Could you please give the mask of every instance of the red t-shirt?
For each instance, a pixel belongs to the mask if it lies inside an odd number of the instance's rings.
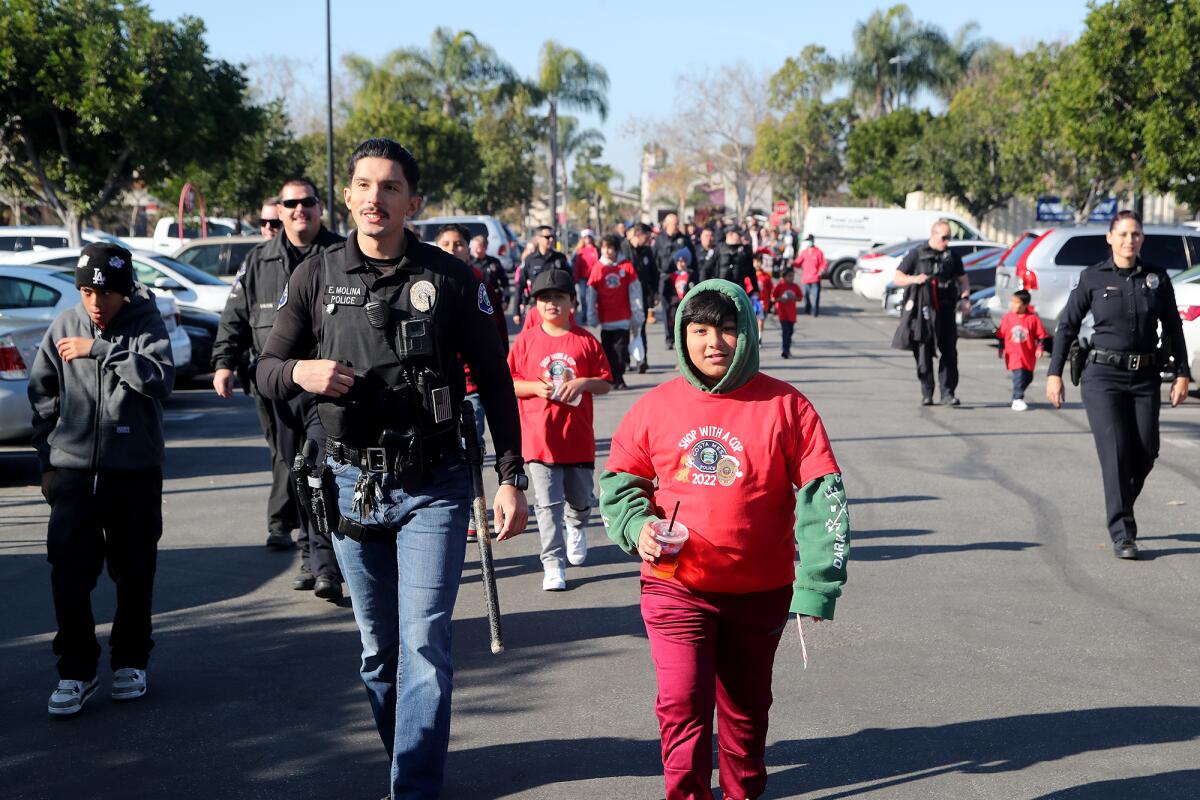
[[[758,271],[756,274],[757,286],[760,298],[765,304],[769,302],[772,296],[774,283],[769,273],[765,271]]]
[[[594,266],[599,260],[599,253],[596,247],[585,245],[578,250],[575,256],[573,264],[573,276],[576,283],[587,280]]]
[[[691,278],[689,272],[685,271],[674,273],[673,284],[678,299],[682,300],[686,295],[689,290],[689,286]]]
[[[523,456],[526,460],[563,464],[578,464],[595,462],[595,443],[592,394],[584,391],[576,405],[536,397],[519,399]],[[513,380],[544,381],[553,385],[580,377],[596,378],[612,382],[611,369],[598,340],[584,328],[572,324],[567,334],[557,337],[547,334],[541,326],[524,330],[517,337],[507,357]]]
[[[1017,314],[1009,311],[1002,319],[997,335],[1003,342],[1007,370],[1021,369],[1035,371],[1037,357],[1043,340],[1047,338],[1047,334],[1038,316],[1032,313]]]
[[[792,264],[800,270],[802,283],[807,284],[818,283],[826,265],[826,260],[822,251],[815,246],[804,249]]]
[[[618,264],[605,264],[601,262],[596,262],[588,279],[588,285],[597,291],[597,311],[600,323],[617,322],[632,319],[632,310],[629,294],[629,286],[638,280],[635,270],[630,262],[624,260]]]
[[[797,299],[801,291],[799,286],[795,283],[781,280],[773,289],[772,296],[775,301],[776,314],[779,320],[794,323],[797,319]]]
[[[679,500],[678,519],[690,532],[674,577],[689,588],[700,591],[744,593],[769,590],[791,584],[794,577],[795,489],[839,470],[820,417],[807,399],[791,385],[760,373],[732,393],[716,395],[700,391],[680,377],[652,389],[631,408],[614,434],[606,469],[658,481],[652,500],[656,515],[667,520]],[[643,562],[643,574],[650,575],[650,566]]]

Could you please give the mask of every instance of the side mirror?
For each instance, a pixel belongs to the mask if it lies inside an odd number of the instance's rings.
[[[154,279],[153,288],[174,291],[181,290],[184,288],[175,280],[165,276]]]

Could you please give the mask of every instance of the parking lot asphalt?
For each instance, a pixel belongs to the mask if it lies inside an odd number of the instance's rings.
[[[781,360],[775,323],[765,334],[763,368],[806,392],[826,421],[851,502],[850,578],[835,621],[806,628],[810,666],[804,670],[795,628],[788,628],[777,657],[768,756],[770,798],[1193,798],[1200,794],[1200,613],[1200,398],[1162,412],[1162,453],[1137,509],[1145,559],[1128,563],[1113,558],[1105,530],[1098,464],[1077,391],[1068,385],[1068,408],[1054,413],[1042,399],[1044,375],[1029,390],[1034,409],[1021,415],[1008,409],[1009,378],[988,341],[960,340],[961,408],[921,407],[911,356],[888,348],[896,322],[847,292],[827,291],[821,319],[800,318],[793,360]],[[9,798],[377,798],[386,791],[387,766],[357,674],[359,642],[350,611],[289,588],[299,555],[264,548],[268,456],[248,397],[224,401],[199,388],[177,391],[168,403],[164,523],[156,590],[155,645],[146,699],[119,706],[109,701],[105,656],[99,692],[76,719],[48,719],[44,705],[56,679],[50,644],[54,629],[44,542],[47,507],[40,499],[28,447],[0,447],[0,724],[0,795]],[[469,550],[456,613],[454,718],[446,798],[662,798],[652,665],[638,609],[637,565],[607,540],[596,516],[588,529],[589,563],[568,571],[569,592],[542,593],[536,531],[495,547],[507,652],[491,656],[476,554]],[[620,417],[643,391],[676,375],[659,326],[650,326],[652,372],[630,379],[634,391],[598,397],[596,434],[602,460]],[[111,583],[102,577],[94,599],[103,643],[114,606]]]

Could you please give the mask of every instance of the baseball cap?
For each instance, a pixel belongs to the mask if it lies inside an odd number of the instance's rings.
[[[571,273],[567,270],[556,268],[552,268],[542,272],[534,278],[531,289],[531,296],[536,297],[540,293],[546,291],[557,291],[565,293],[571,296],[575,296],[576,292]]]

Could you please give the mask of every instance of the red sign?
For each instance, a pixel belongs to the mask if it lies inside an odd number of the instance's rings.
[[[789,212],[789,206],[787,202],[782,200],[774,202],[773,210],[776,215],[783,216],[787,215]]]

